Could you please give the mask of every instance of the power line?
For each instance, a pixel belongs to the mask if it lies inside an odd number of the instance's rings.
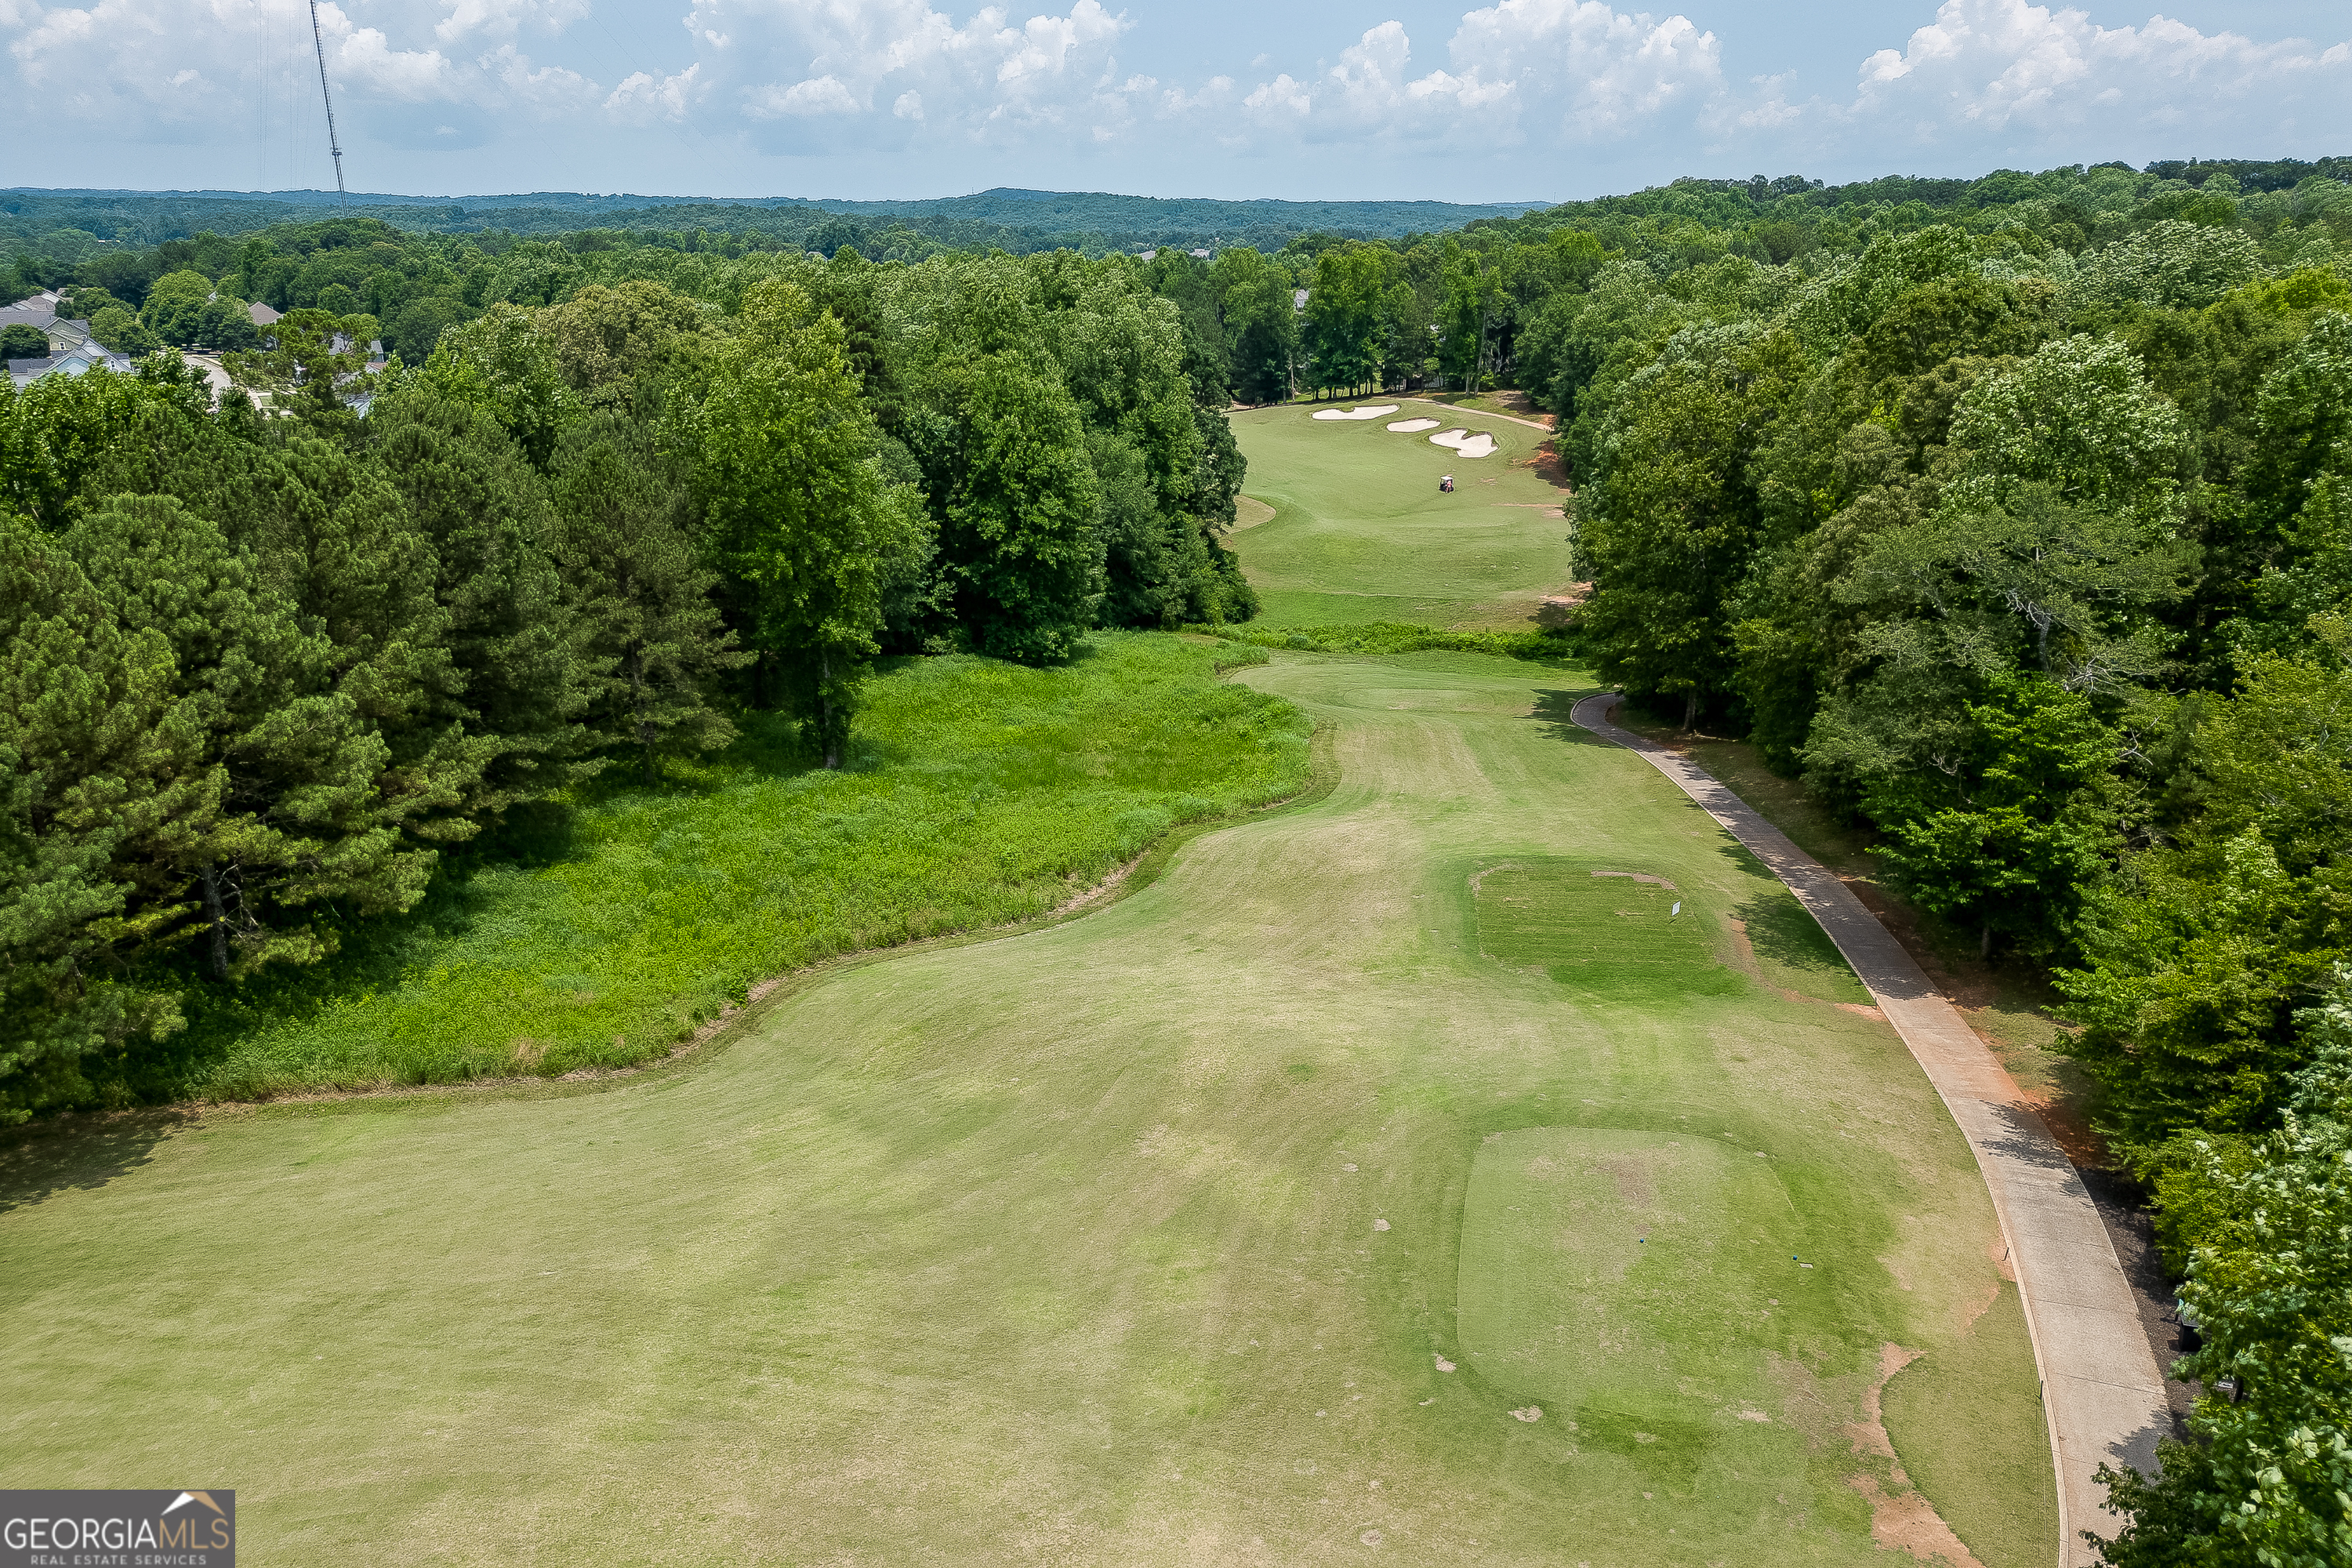
[[[331,100],[323,53],[323,44],[318,18],[318,0],[310,0],[310,10],[313,29],[314,47],[317,57],[330,135],[331,149],[338,181],[339,205],[347,206],[347,195],[341,159],[341,155],[335,128]]]

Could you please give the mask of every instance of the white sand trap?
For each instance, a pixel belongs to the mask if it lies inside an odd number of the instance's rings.
[[[1383,417],[1399,412],[1400,405],[1389,405],[1367,406],[1347,411],[1333,409],[1318,410],[1311,416],[1317,420],[1366,420]]]
[[[1466,459],[1483,458],[1494,452],[1496,444],[1492,435],[1485,432],[1471,433],[1460,428],[1441,432],[1429,437],[1432,443],[1453,448]]]
[[[1386,429],[1397,433],[1416,433],[1436,427],[1441,422],[1433,418],[1416,417],[1389,424]]]

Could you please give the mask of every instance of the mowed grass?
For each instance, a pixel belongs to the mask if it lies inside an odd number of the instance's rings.
[[[562,835],[534,864],[487,863],[448,878],[414,918],[362,929],[339,960],[316,970],[272,977],[224,1002],[194,986],[194,1022],[148,1092],[222,1098],[624,1066],[664,1054],[757,981],[835,955],[1020,920],[1054,909],[1173,826],[1295,794],[1307,777],[1309,729],[1292,708],[1219,678],[1216,666],[1263,656],[1160,636],[1102,633],[1068,666],[1037,670],[970,657],[892,661],[866,688],[845,771],[814,768],[784,724],[753,715],[746,740],[673,787],[647,791],[617,780],[562,817]]]
[[[1576,989],[1611,994],[1661,995],[1678,988],[1721,989],[1732,984],[1731,973],[1711,962],[1722,928],[1696,899],[1687,900],[1662,878],[1601,867],[1577,858],[1531,858],[1486,867],[1471,877],[1481,950],[1502,963],[1528,966]]]
[[[12,1486],[102,1485],[159,1474],[236,1487],[254,1563],[366,1560],[388,1546],[428,1562],[1302,1563],[1382,1555],[1412,1563],[1882,1563],[1866,1494],[1926,1496],[1991,1568],[2050,1558],[2048,1463],[2021,1318],[2000,1308],[1993,1214],[1969,1152],[1902,1044],[1785,921],[1785,890],[1638,756],[1598,743],[1566,721],[1581,679],[1498,658],[1433,653],[1374,658],[1283,654],[1238,678],[1330,726],[1339,780],[1328,796],[1195,838],[1148,888],[1076,921],[842,967],[754,1012],[733,1044],[681,1071],[583,1087],[242,1109],[20,1143],[0,1167],[0,1440]],[[1551,973],[1621,907],[1675,927],[1677,971],[1599,986]],[[1889,1344],[1921,1355],[1885,1394],[1895,1461],[1868,1426]],[[1685,913],[1654,915],[1638,883],[1592,869],[1663,878]]]
[[[1792,1250],[1809,1238],[1801,1215],[1770,1163],[1709,1136],[1643,1130],[1535,1127],[1489,1136],[1475,1157],[1465,1201],[1459,1294],[1463,1348],[1471,1366],[1500,1393],[1525,1394],[1518,1420],[1555,1420],[1572,1441],[1630,1461],[1670,1489],[1689,1491],[1707,1471],[1714,1497],[1741,1512],[1772,1505],[1787,1461],[1762,1402],[1722,1411],[1697,1408],[1687,1388],[1768,1391],[1771,1367],[1799,1342],[1825,1330],[1834,1294],[1814,1288]]]
[[[1404,401],[1395,415],[1367,421],[1317,421],[1305,407],[1285,406],[1234,413],[1232,426],[1249,464],[1247,494],[1274,508],[1273,518],[1229,537],[1263,603],[1260,623],[1272,626],[1338,626],[1391,622],[1466,628],[1532,629],[1541,597],[1570,584],[1569,530],[1559,512],[1566,494],[1538,475],[1534,464],[1546,433],[1517,422]],[[1498,448],[1486,458],[1468,459],[1417,433],[1389,433],[1387,423],[1424,416],[1494,435]],[[1437,482],[1447,472],[1456,476],[1457,490],[1441,494]]]

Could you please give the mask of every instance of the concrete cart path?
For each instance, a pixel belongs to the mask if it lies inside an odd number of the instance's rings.
[[[2170,1425],[2161,1375],[2140,1323],[2136,1302],[2099,1215],[2077,1173],[1999,1063],[1906,952],[1840,880],[1697,765],[1608,721],[1615,693],[1579,701],[1571,713],[1578,725],[1643,756],[1750,849],[1795,893],[1837,945],[1926,1072],[1975,1152],[1994,1202],[2024,1307],[2042,1381],[2057,1476],[2063,1563],[2070,1568],[2096,1561],[2082,1530],[2111,1534],[2117,1523],[2094,1475],[2103,1462],[2154,1472],[2156,1440]]]

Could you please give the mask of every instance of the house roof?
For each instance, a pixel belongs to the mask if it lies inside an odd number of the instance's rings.
[[[126,373],[134,370],[133,360],[87,340],[66,352],[37,359],[19,359],[7,362],[11,383],[20,388],[48,374],[79,375],[93,368]]]
[[[271,325],[280,319],[282,313],[264,303],[257,301],[248,306],[247,312],[250,319],[257,327]]]

